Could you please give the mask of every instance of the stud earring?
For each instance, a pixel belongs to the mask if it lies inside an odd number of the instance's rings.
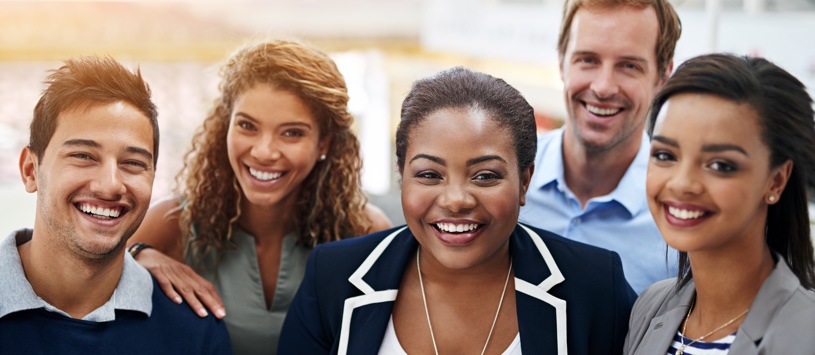
[[[326,159],[326,155],[325,154],[321,154],[319,159],[320,161],[324,161]]]
[[[772,195],[768,197],[768,199],[770,203],[775,202],[776,198],[774,195]]]

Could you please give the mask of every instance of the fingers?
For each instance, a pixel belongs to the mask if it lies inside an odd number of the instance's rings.
[[[203,289],[199,289],[195,291],[199,301],[203,303],[206,308],[212,311],[216,318],[222,319],[226,315],[224,307],[223,302],[215,289],[208,281],[204,280],[206,284]]]
[[[179,281],[176,287],[184,299],[195,312],[201,317],[206,317],[208,308],[219,319],[225,317],[225,312],[222,301],[217,293],[216,289],[210,282],[196,274],[192,269],[184,265],[184,268],[180,268],[173,271],[181,274],[176,277]]]
[[[153,275],[160,287],[167,297],[177,304],[179,304],[183,301],[181,297],[175,290],[172,283],[169,280],[163,273],[153,273]]]
[[[145,250],[145,255],[140,255],[137,261],[145,267],[156,279],[164,293],[177,304],[186,301],[188,305],[198,316],[203,318],[208,315],[207,309],[211,310],[214,316],[220,319],[226,315],[223,303],[214,286],[210,282],[199,275],[190,267],[154,250]]]

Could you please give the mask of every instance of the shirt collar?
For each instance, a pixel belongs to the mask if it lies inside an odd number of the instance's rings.
[[[643,134],[641,144],[636,156],[618,184],[610,194],[594,198],[589,201],[601,202],[616,201],[626,208],[631,215],[635,215],[647,206],[647,199],[643,198],[645,194],[645,186],[648,160],[650,152],[650,144],[647,135]],[[545,145],[539,148],[541,155],[536,162],[536,170],[531,185],[539,189],[554,183],[559,191],[564,192],[568,190],[564,177],[563,138],[564,132],[563,127],[540,136],[537,143]],[[543,162],[550,162],[544,166]]]
[[[645,190],[646,186],[647,167],[650,153],[650,143],[646,135],[643,134],[642,142],[636,156],[617,186],[608,196],[610,199],[618,201],[622,205],[633,215],[648,207],[646,194]]]
[[[67,316],[68,314],[48,304],[36,294],[25,276],[17,246],[25,243],[31,240],[33,233],[32,229],[21,229],[13,232],[0,242],[0,270],[4,270],[0,277],[0,318],[14,312],[41,308]],[[102,322],[115,320],[115,310],[128,310],[141,312],[150,317],[152,309],[152,293],[153,285],[151,277],[147,271],[137,263],[128,253],[124,253],[123,272],[111,298],[102,306],[85,316],[83,320]]]
[[[536,188],[542,188],[547,185],[556,182],[559,189],[562,191],[565,186],[562,142],[564,132],[562,128],[559,128],[543,135],[538,138],[538,150],[541,156],[536,159],[536,166],[531,185]],[[550,162],[544,166],[543,162]]]

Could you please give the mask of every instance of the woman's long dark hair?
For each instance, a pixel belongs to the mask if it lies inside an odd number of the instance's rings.
[[[809,189],[815,185],[815,117],[812,106],[813,102],[802,83],[789,73],[764,58],[740,57],[724,54],[711,54],[693,58],[680,65],[654,99],[648,118],[648,135],[652,136],[654,124],[662,106],[671,96],[683,93],[697,93],[714,95],[741,104],[748,104],[757,111],[763,131],[761,139],[771,151],[770,168],[776,168],[788,160],[793,161],[793,168],[788,182],[777,203],[768,206],[766,229],[766,239],[770,249],[783,257],[804,288],[815,290],[815,259],[810,231],[807,197]],[[680,251],[678,283],[681,287],[693,278],[687,253]]]

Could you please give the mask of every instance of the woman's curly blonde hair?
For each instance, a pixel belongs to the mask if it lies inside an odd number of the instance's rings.
[[[285,40],[274,40],[251,45],[238,49],[221,68],[220,96],[202,126],[194,135],[191,148],[185,155],[184,166],[176,178],[181,195],[186,199],[181,208],[179,222],[182,229],[185,255],[193,255],[197,259],[215,250],[219,256],[229,247],[234,225],[241,215],[240,205],[243,194],[230,164],[227,151],[227,133],[234,104],[238,96],[256,84],[265,84],[294,93],[305,102],[318,122],[320,136],[329,135],[330,143],[325,160],[317,163],[302,184],[294,215],[298,242],[312,247],[316,244],[365,234],[371,224],[364,211],[366,200],[360,188],[361,161],[358,140],[351,130],[353,118],[347,110],[348,95],[343,77],[332,60],[319,50],[297,42]]]

